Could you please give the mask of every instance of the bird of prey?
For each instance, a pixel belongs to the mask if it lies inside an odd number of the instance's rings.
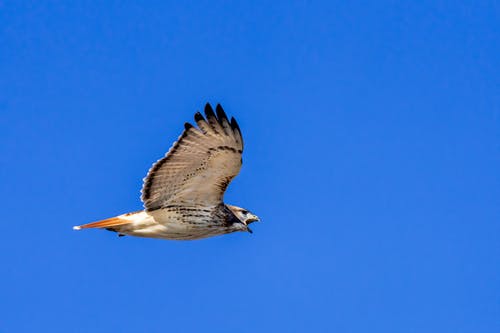
[[[144,204],[144,210],[120,215],[115,217],[74,227],[74,229],[101,228],[116,232],[120,235],[176,240],[193,240],[240,231],[252,232],[249,228],[249,224],[260,220],[257,216],[243,208],[223,203],[224,192],[233,178],[239,173],[242,163],[243,141],[240,129],[234,117],[229,121],[222,107],[218,103],[215,113],[209,103],[205,105],[205,117],[198,111],[194,116],[197,127],[185,122],[183,132],[164,157],[153,164],[144,181],[141,198]]]

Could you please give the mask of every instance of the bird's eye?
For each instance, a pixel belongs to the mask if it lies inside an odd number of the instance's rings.
[[[247,210],[243,210],[240,212],[244,215],[247,215],[249,212]]]

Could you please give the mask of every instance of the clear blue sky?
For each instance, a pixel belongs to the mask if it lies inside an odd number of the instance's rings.
[[[210,0],[193,2],[67,1],[0,1],[0,164],[2,215],[0,250],[0,332],[471,332],[500,332],[500,183],[499,178],[500,78],[500,7],[496,1],[382,1],[374,2],[316,1],[261,1],[243,2]],[[148,167],[165,153],[188,121],[207,102],[222,103],[227,113],[239,120],[246,143],[243,169],[227,191],[225,201],[246,207],[262,217],[263,223],[254,225],[254,235],[240,233],[194,242],[164,241],[123,237],[104,231],[72,231],[71,226],[140,209],[139,190]]]

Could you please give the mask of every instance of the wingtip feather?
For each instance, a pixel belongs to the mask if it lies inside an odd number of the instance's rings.
[[[199,112],[197,112],[194,116],[195,121],[198,123],[200,121],[204,121],[204,119],[203,115]]]
[[[204,107],[205,114],[207,117],[208,118],[213,116],[214,118],[215,116],[215,114],[213,109],[211,105],[209,104],[211,103],[206,103],[205,108]]]
[[[223,123],[223,121],[228,121],[227,118],[227,116],[225,112],[220,104],[217,104],[216,109],[216,111],[217,117],[220,123]]]
[[[240,129],[240,128],[235,118],[233,117],[231,117],[231,119],[230,124],[232,128],[241,132]]]

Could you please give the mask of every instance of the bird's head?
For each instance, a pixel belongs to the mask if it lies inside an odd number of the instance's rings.
[[[251,233],[252,233],[251,229],[247,227],[249,224],[253,222],[260,221],[259,217],[253,214],[249,211],[243,208],[235,206],[230,205],[226,205],[244,226],[243,231],[247,231]]]

